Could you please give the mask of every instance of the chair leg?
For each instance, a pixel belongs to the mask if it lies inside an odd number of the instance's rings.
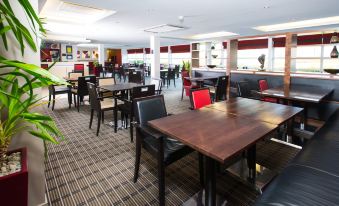
[[[91,129],[93,119],[94,111],[92,108],[91,111],[90,118],[89,129]]]
[[[175,80],[175,76],[173,79],[174,83],[174,87],[176,87]]]
[[[135,184],[136,183],[139,175],[139,170],[141,154],[141,142],[138,131],[136,131],[136,148],[135,165],[134,176],[133,180]]]
[[[73,97],[74,95],[74,106],[77,107],[76,95],[74,93]]]
[[[53,94],[53,98],[52,107],[52,112],[54,110],[55,102],[55,94]]]
[[[104,111],[102,111],[102,123],[104,123]]]
[[[50,106],[51,98],[51,94],[49,94],[48,109]]]
[[[68,96],[69,110],[71,108],[72,100],[72,96],[70,92],[68,92]]]
[[[77,95],[77,109],[79,113],[80,103],[80,97],[81,96]]]
[[[97,129],[96,136],[98,136],[100,128],[101,120],[101,114],[99,113],[96,115],[98,116],[98,120]]]
[[[164,168],[165,166],[163,161],[164,157],[163,139],[164,138],[159,138],[158,143],[158,181],[159,199],[159,205],[165,205],[165,173]]]
[[[131,142],[133,142],[133,125],[132,124],[133,118],[132,114],[130,117],[130,132]]]

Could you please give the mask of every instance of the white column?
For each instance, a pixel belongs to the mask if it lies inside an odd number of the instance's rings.
[[[127,49],[126,48],[122,48],[121,50],[122,58],[122,63],[128,63],[128,56]]]
[[[104,45],[102,44],[98,44],[98,52],[99,56],[98,59],[99,64],[100,64],[104,65],[105,59],[105,52]]]
[[[155,34],[151,36],[150,39],[151,61],[151,77],[156,78],[160,78],[160,39],[158,35],[156,34]]]
[[[270,71],[273,71],[273,67],[274,55],[273,38],[271,37],[269,37],[268,40],[268,58],[267,56],[268,64],[268,69],[266,70]]]

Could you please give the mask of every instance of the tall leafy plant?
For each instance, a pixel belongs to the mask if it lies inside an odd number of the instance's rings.
[[[51,117],[35,112],[34,108],[41,105],[41,98],[33,92],[39,88],[46,87],[53,84],[59,85],[67,83],[63,80],[55,76],[48,71],[35,65],[8,59],[4,56],[0,54],[0,158],[0,162],[6,152],[12,138],[17,134],[21,132],[27,131],[34,136],[50,142],[57,143],[63,137]],[[8,51],[16,46],[12,44],[9,49],[8,40],[9,34],[13,36],[23,56],[27,45],[35,52],[37,52],[37,47],[36,40],[39,35],[44,35],[47,31],[43,28],[43,24],[35,12],[29,0],[11,0],[11,4],[8,0],[3,0],[0,3],[0,33],[4,47]],[[29,27],[25,27],[17,17],[15,12],[12,8],[12,2],[18,3],[24,11],[28,19]]]

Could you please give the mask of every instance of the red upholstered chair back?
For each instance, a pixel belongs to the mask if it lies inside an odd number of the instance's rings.
[[[268,84],[266,80],[260,80],[258,81],[259,85],[259,90],[262,91],[269,89],[268,88]]]
[[[48,69],[48,64],[41,64],[41,68],[46,69]]]
[[[183,86],[191,86],[191,81],[187,79],[185,79],[185,77],[189,77],[189,72],[187,71],[182,71],[181,73],[183,84]]]
[[[209,88],[200,88],[198,89],[191,89],[190,97],[191,103],[191,107],[195,110],[211,104],[211,100]]]
[[[74,64],[74,71],[84,71],[84,64]]]

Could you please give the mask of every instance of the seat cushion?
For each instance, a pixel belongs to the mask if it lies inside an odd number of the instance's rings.
[[[180,142],[174,139],[168,137],[164,137],[164,161],[166,165],[167,165],[179,159],[189,153],[193,151],[193,150]],[[151,136],[146,136],[143,140],[143,145],[147,151],[148,150],[150,149],[154,152],[158,152],[158,144],[157,139]]]
[[[67,93],[71,90],[67,87],[65,87],[55,86],[54,89],[55,89],[55,93],[58,94]]]
[[[296,205],[300,206],[319,205],[337,205],[339,202],[339,177],[318,170],[303,166],[293,165],[286,167],[283,171],[264,191],[262,196],[257,200],[255,205],[280,205],[285,205],[292,206]]]

